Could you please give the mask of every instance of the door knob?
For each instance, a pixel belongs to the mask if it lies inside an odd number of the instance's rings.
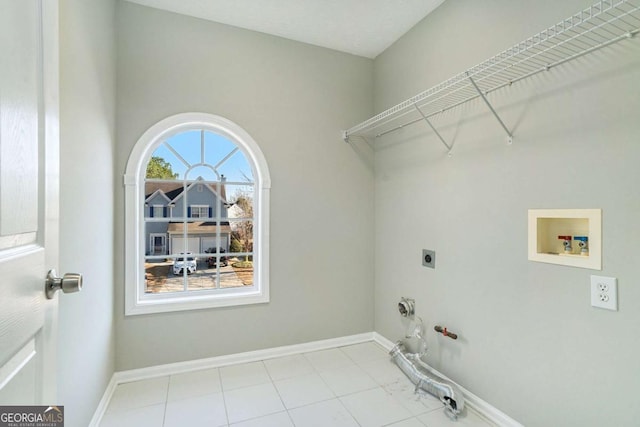
[[[45,285],[45,292],[48,299],[52,299],[57,291],[61,290],[65,293],[71,293],[80,291],[82,288],[82,275],[75,273],[66,273],[62,278],[56,277],[56,273],[55,270],[50,270],[47,275]]]

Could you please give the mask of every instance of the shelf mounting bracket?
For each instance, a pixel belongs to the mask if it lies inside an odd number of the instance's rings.
[[[467,77],[472,84],[475,89],[483,100],[494,116],[506,133],[508,137],[507,141],[509,145],[513,143],[513,136],[512,134],[501,119],[484,94],[473,79],[469,74],[470,73],[466,71]]]
[[[349,143],[350,142],[349,139],[348,133],[346,130],[342,132],[342,138],[345,143]]]
[[[426,116],[418,106],[415,102],[414,104],[413,104],[415,108],[432,130],[437,136],[445,147],[449,150],[449,155],[451,155],[452,146],[449,145],[428,119]]]

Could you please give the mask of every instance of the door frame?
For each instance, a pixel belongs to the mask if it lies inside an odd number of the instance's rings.
[[[150,246],[152,252],[151,255],[167,255],[168,253],[168,244],[167,233],[150,233],[150,237],[149,248]],[[163,253],[159,254],[155,252],[155,243],[154,239],[158,237],[162,237],[163,241],[163,245],[162,245],[164,249]]]
[[[40,160],[44,167],[44,173],[42,179],[44,211],[39,228],[44,231],[42,244],[45,248],[45,267],[50,268],[57,267],[59,262],[59,178],[60,172],[59,117],[59,0],[39,0],[42,19],[42,66],[43,70],[42,83],[42,93],[44,129],[44,148],[40,154],[45,158]],[[54,298],[46,303],[49,307],[45,312],[45,321],[41,343],[41,350],[44,354],[42,372],[46,373],[42,379],[42,404],[50,404],[57,401],[57,347],[58,315],[58,298]],[[43,295],[44,293],[44,276],[43,279]]]

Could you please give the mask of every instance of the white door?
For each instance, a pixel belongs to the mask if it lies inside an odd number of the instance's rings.
[[[58,254],[58,38],[58,6],[55,0],[0,0],[0,278],[0,395],[0,405],[13,404],[21,405],[38,404],[55,405],[55,333],[57,310],[57,297],[50,300],[45,297],[44,283],[48,268],[56,266]]]
[[[167,255],[166,240],[166,234],[162,233],[150,233],[150,249],[151,247],[150,254],[153,255]]]
[[[228,234],[224,233],[226,234],[221,234],[219,238],[217,237],[202,237],[201,242],[202,253],[211,248],[221,248],[228,252],[229,247],[228,240]]]
[[[219,240],[215,237],[202,237],[201,240],[201,252],[205,253],[204,252],[208,250],[208,249],[221,247],[224,248],[224,245],[221,245]]]
[[[195,254],[199,253],[200,245],[200,239],[197,237],[190,237],[185,240],[183,237],[172,237],[172,243],[171,250],[173,254],[188,252]]]

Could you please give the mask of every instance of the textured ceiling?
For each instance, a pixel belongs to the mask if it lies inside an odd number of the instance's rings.
[[[130,2],[269,34],[370,58],[374,58],[392,44],[412,27],[445,0],[128,0]]]

